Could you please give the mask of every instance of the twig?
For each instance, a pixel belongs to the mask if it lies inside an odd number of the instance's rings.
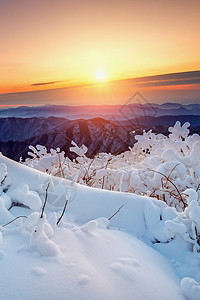
[[[170,176],[177,166],[181,164],[179,163],[177,163],[172,169],[168,175],[167,177],[167,181],[165,185],[166,187],[166,185],[169,180]]]
[[[2,185],[7,177],[7,173],[1,182],[1,186]]]
[[[57,223],[57,226],[60,222],[64,214],[68,203],[68,198],[66,201],[61,215],[57,221],[56,225]]]
[[[85,168],[86,171],[84,177],[83,175],[83,180],[87,180],[86,177],[86,173],[89,179],[90,175],[89,177],[89,170],[92,164],[98,155],[97,153],[91,161],[88,167],[88,169]]]
[[[15,218],[9,222],[1,226],[4,227],[5,227],[10,224],[16,220],[20,218],[27,218],[27,216],[19,216]]]
[[[50,185],[50,182],[49,182],[46,189],[45,200],[42,208],[41,217],[39,218],[43,218],[43,215],[47,200],[48,194],[48,189]]]
[[[197,193],[200,188],[200,185],[199,183],[196,189],[196,191]]]
[[[169,182],[168,178],[169,180],[170,176],[177,166],[181,164],[179,163],[177,164],[173,167],[168,175],[165,184],[163,181],[164,178],[161,178],[162,186],[162,188],[166,187],[167,185],[168,180]]]
[[[93,170],[91,174],[89,175],[90,176],[84,179],[84,177],[83,180],[85,180],[86,184],[88,184],[91,179],[96,175],[96,170]]]
[[[60,170],[54,174],[54,176],[58,176],[60,174]],[[67,168],[66,167],[62,168],[63,175],[64,174],[64,170]]]
[[[107,162],[105,167],[105,171],[106,170],[109,164],[112,159],[112,157],[110,157]],[[104,188],[105,178],[105,176],[103,176],[102,185],[102,190]]]
[[[107,219],[110,220],[121,210],[124,206],[124,204],[120,207],[119,208],[112,216]]]
[[[179,196],[179,201],[180,199],[183,204],[185,209],[187,206],[184,201],[182,197],[180,192],[175,184],[164,174],[160,172],[154,170],[150,170],[152,171],[163,176],[164,177],[173,185],[177,192]]]

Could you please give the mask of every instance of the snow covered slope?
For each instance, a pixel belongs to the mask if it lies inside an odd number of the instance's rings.
[[[194,253],[190,242],[183,238],[182,230],[181,215],[161,201],[128,193],[114,192],[85,187],[70,181],[45,174],[0,156],[0,165],[0,282],[1,299],[67,299],[71,300],[88,299],[185,299],[199,299],[200,289],[198,284],[199,276],[198,253]],[[58,219],[61,215],[67,197],[69,201],[65,214],[60,223],[56,225]],[[43,216],[41,212],[43,203],[47,195],[47,203]],[[123,205],[122,209],[109,221],[108,219]],[[6,226],[6,224],[18,216],[22,216]]]

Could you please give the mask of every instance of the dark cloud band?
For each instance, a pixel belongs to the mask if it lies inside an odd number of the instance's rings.
[[[190,71],[188,72],[172,73],[159,75],[142,77],[136,78],[126,79],[135,87],[150,87],[155,86],[153,87],[160,86],[183,85],[198,84],[200,83],[200,71]]]
[[[44,82],[31,84],[30,86],[41,86],[50,85],[63,82],[64,81],[53,81],[49,82]]]

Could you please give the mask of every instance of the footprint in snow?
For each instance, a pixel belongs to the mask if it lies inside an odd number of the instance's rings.
[[[138,268],[140,267],[140,263],[135,259],[132,257],[119,257],[117,262],[114,263],[110,265],[110,268],[125,279],[128,280],[135,280],[137,276]]]
[[[81,274],[78,278],[77,280],[78,284],[83,285],[84,285],[88,284],[91,280],[91,279],[88,275],[84,274]]]
[[[34,267],[32,268],[32,272],[36,275],[42,276],[48,273],[47,272],[44,268],[43,268],[39,266]]]
[[[132,257],[121,257],[117,259],[119,260],[118,261],[123,264],[126,265],[130,265],[136,267],[140,267],[140,263],[135,259]]]
[[[2,250],[0,250],[0,259],[1,259],[5,256],[5,252]]]
[[[71,269],[72,268],[73,268],[77,265],[74,263],[66,263],[65,265],[66,267]]]

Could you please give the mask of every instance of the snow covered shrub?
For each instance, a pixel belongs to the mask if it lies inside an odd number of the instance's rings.
[[[176,207],[179,210],[184,210],[187,204],[186,199],[183,193],[186,189],[191,188],[198,190],[200,173],[200,136],[196,134],[189,135],[189,128],[190,124],[187,122],[182,126],[178,120],[173,127],[169,127],[169,137],[162,134],[155,134],[151,130],[140,135],[135,136],[136,142],[132,148],[125,152],[118,155],[103,153],[96,154],[94,158],[90,158],[86,156],[87,148],[84,144],[80,147],[73,142],[70,150],[78,156],[71,161],[58,147],[56,150],[51,149],[49,153],[45,147],[37,145],[36,147],[30,146],[30,151],[28,154],[33,158],[27,158],[23,163],[26,165],[50,174],[66,178],[71,180],[76,177],[76,181],[82,184],[99,188],[118,191],[135,193],[141,195],[147,195],[165,201],[168,205]]]
[[[181,243],[185,242],[191,250],[196,253],[200,252],[200,207],[198,201],[198,196],[197,192],[193,189],[188,189],[184,191],[184,195],[187,196],[187,201],[186,199],[187,206],[183,212],[179,212],[174,208],[169,207],[165,202],[159,201],[155,203],[148,201],[144,206],[144,219],[146,230],[146,237],[150,240],[152,244],[159,243],[169,243],[178,237],[180,243],[180,236],[182,241]]]
[[[42,218],[39,213],[34,213],[30,215],[26,221],[25,226],[26,229],[31,232],[30,237],[30,241],[28,247],[29,250],[36,250],[40,253],[45,256],[56,256],[61,255],[61,252],[59,248],[56,243],[55,243],[49,238],[53,238],[54,232],[52,227],[46,220],[46,216],[44,213]]]
[[[29,146],[30,152],[29,150],[28,155],[32,157],[30,159],[26,159],[26,164],[34,168],[47,173],[62,177],[64,176],[64,173],[62,168],[64,164],[64,162],[66,166],[67,160],[68,159],[64,157],[65,153],[64,152],[60,152],[60,148],[52,149],[51,148],[50,153],[48,153],[46,147],[39,145],[35,146],[37,147]],[[65,173],[66,175],[66,170]]]
[[[0,165],[0,224],[5,223],[13,218],[12,214],[10,213],[10,209],[14,206],[26,207],[30,209],[32,211],[39,211],[42,205],[42,201],[38,193],[37,192],[30,189],[28,184],[18,184],[11,188],[12,182],[12,177],[10,176],[9,175],[6,164],[2,163]]]

